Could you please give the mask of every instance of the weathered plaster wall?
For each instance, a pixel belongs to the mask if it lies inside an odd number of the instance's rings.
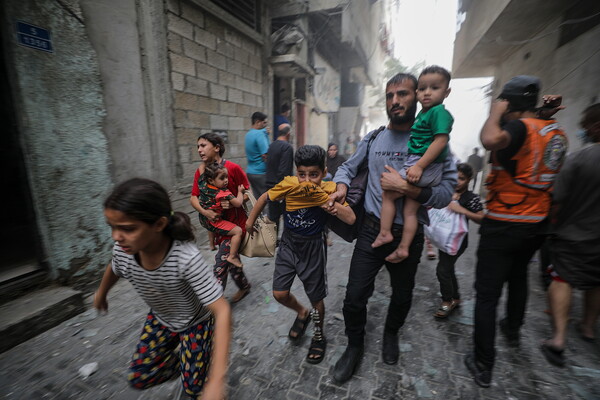
[[[172,123],[171,102],[166,43],[166,20],[162,2],[125,0],[116,2],[112,0],[80,0],[85,19],[86,31],[97,54],[102,79],[104,100],[107,114],[103,124],[113,162],[112,174],[117,182],[136,176],[152,178],[169,187],[176,181],[176,156]]]
[[[99,265],[106,262],[107,251],[110,245],[110,237],[102,212],[102,200],[112,183],[109,171],[110,163],[106,138],[101,130],[105,111],[102,100],[102,91],[96,56],[86,36],[83,24],[56,1],[8,0],[2,4],[5,19],[2,24],[5,33],[8,65],[17,112],[18,126],[41,238],[52,278],[70,283],[89,272],[99,271]],[[51,31],[54,54],[16,45],[14,30],[15,20],[21,20]]]
[[[600,52],[596,51],[600,40],[600,26],[585,33],[574,40],[558,48],[559,38],[557,27],[563,22],[561,17],[549,23],[545,31],[538,36],[548,35],[539,40],[532,41],[522,46],[500,65],[497,65],[495,95],[499,93],[503,84],[513,76],[523,74],[537,75],[542,81],[542,92],[548,94],[563,94],[563,103],[567,108],[557,114],[557,118],[569,136],[569,152],[580,148],[581,144],[575,136],[582,111],[591,104],[600,101]]]

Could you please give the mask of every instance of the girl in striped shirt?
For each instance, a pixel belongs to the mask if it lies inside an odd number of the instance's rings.
[[[126,278],[150,308],[129,368],[128,380],[134,388],[145,389],[162,383],[180,375],[185,392],[194,398],[222,400],[225,396],[226,378],[231,326],[230,304],[223,298],[223,292],[214,275],[212,269],[204,260],[193,241],[194,237],[190,220],[186,214],[172,211],[169,197],[164,188],[157,183],[146,179],[135,178],[118,185],[104,203],[106,220],[112,231],[112,237],[115,241],[112,260],[107,267],[99,288],[94,296],[94,307],[100,310],[108,310],[107,294],[120,277]]]

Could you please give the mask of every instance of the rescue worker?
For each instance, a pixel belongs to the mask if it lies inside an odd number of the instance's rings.
[[[546,221],[550,209],[552,184],[566,156],[567,142],[566,136],[553,119],[543,119],[539,117],[540,113],[552,115],[560,108],[560,97],[544,96],[544,109],[536,109],[540,87],[540,81],[537,77],[521,75],[513,78],[506,83],[497,101],[492,104],[490,114],[481,131],[480,139],[484,148],[491,151],[491,170],[486,182],[488,191],[487,204],[488,212],[481,224],[475,282],[476,298],[474,322],[474,352],[465,355],[465,364],[480,387],[490,387],[495,355],[496,311],[504,283],[508,282],[508,293],[505,318],[499,322],[500,330],[510,346],[518,346],[520,328],[523,323],[528,291],[527,276],[527,266],[534,253],[541,245],[545,237]]]

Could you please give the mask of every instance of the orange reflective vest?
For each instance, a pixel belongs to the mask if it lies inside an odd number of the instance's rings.
[[[521,119],[527,129],[527,133],[524,143],[511,160],[517,161],[513,176],[498,162],[496,152],[492,152],[492,166],[486,182],[488,193],[486,205],[488,210],[487,217],[492,219],[513,222],[536,223],[545,219],[549,213],[551,202],[551,191],[556,175],[559,171],[566,155],[567,145],[567,137],[554,120],[544,120],[532,118]]]

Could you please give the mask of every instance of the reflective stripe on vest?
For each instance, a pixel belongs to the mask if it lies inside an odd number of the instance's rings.
[[[508,214],[504,214],[492,212],[489,212],[485,215],[503,219],[511,219],[527,221],[540,221],[544,220],[547,216],[528,216],[520,215]]]

